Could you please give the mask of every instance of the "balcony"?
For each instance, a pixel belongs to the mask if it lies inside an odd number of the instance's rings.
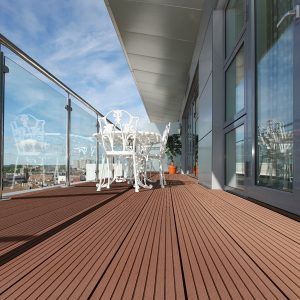
[[[114,185],[112,189],[96,193],[94,184],[87,183],[73,187],[43,191],[16,197],[12,200],[0,202],[1,214],[0,286],[1,299],[68,299],[133,299],[182,299],[186,298],[193,299],[264,299],[299,299],[299,255],[300,231],[298,222],[258,205],[222,191],[212,191],[197,184],[196,180],[186,175],[173,175],[167,177],[168,185],[165,189],[143,190],[139,193],[121,184]]]
[[[103,156],[99,145],[92,136],[99,131],[99,120],[103,115],[84,99],[1,35],[0,86],[0,134],[0,299],[236,299],[300,299],[300,233],[299,216],[293,214],[300,205],[296,202],[299,189],[292,192],[291,162],[286,164],[275,186],[281,189],[280,201],[288,208],[285,215],[221,190],[212,190],[200,185],[195,178],[184,174],[167,175],[167,185],[164,189],[156,182],[152,190],[142,189],[137,194],[128,184],[114,183],[111,188],[96,192],[96,185]],[[149,24],[143,28],[144,19],[135,17],[134,7],[150,5],[141,1],[105,1],[112,16],[122,6],[121,14],[115,25],[133,28],[132,32],[119,30],[121,38],[127,40],[124,46],[130,48],[141,43],[140,52],[129,53],[128,57],[132,64],[132,71],[153,120],[178,120],[185,92],[198,98],[199,64],[195,77],[190,77],[191,93],[185,83],[199,23],[203,1],[190,3],[191,7],[171,7],[175,17],[185,11],[186,30],[180,23],[180,31],[174,30],[173,22],[169,23],[171,36],[155,37],[156,32],[135,32],[136,28],[149,30]],[[229,170],[230,186],[247,190],[244,180],[249,174],[249,165],[244,160],[244,137],[237,139],[232,128],[224,133],[222,119],[214,116],[201,141],[192,129],[205,127],[204,123],[193,123],[192,118],[201,118],[193,110],[187,111],[190,123],[183,123],[180,130],[187,142],[184,155],[189,172],[202,176],[202,183],[213,188],[212,182],[223,187],[224,173]],[[263,163],[261,173],[265,182],[276,178],[269,163]],[[170,21],[170,5],[158,5],[153,16],[167,14]],[[227,167],[222,167],[226,153],[237,153]],[[265,189],[262,194],[269,201],[274,195],[270,189]],[[218,129],[222,136],[212,136],[216,122],[222,122]],[[224,150],[224,137],[229,131],[233,134],[227,137],[229,150]],[[291,135],[287,135],[286,149],[290,149]],[[124,12],[130,16],[128,25],[123,18]],[[189,40],[182,39],[181,33],[191,35]],[[292,155],[286,155],[286,161],[292,161]],[[160,57],[152,57],[151,50]],[[202,163],[198,169],[198,155]],[[152,13],[146,8],[140,12]],[[223,73],[223,60],[220,65]],[[152,24],[156,23],[146,18]]]

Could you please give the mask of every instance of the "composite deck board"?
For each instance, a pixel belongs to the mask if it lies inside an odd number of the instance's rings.
[[[102,192],[101,195],[95,192],[95,185],[70,188],[71,194],[66,196],[68,189],[61,189],[61,194],[54,190],[48,191],[43,194],[27,196],[25,202],[16,198],[10,201],[0,202],[0,211],[5,214],[0,219],[0,256],[23,244],[39,236],[46,231],[62,222],[64,222],[69,218],[73,217],[84,210],[99,204],[127,190],[124,186],[115,186],[113,189]],[[7,216],[5,215],[6,205],[7,202],[11,202],[15,205],[20,204],[15,208],[21,208],[14,214],[10,211]],[[25,207],[28,200],[28,208]]]
[[[183,175],[167,176],[168,185],[165,189],[143,190],[138,194],[132,189],[126,191],[124,185],[97,193],[91,184],[74,188],[33,193],[25,197],[1,203],[0,224],[0,238],[4,232],[3,241],[9,234],[22,237],[38,235],[95,206],[95,208],[35,245],[22,252],[14,254],[13,259],[3,260],[0,269],[0,299],[203,299],[300,299],[300,227],[299,223],[263,207],[222,191],[212,191],[198,185],[194,179]],[[17,250],[16,246],[27,241],[16,241],[6,248],[12,253]]]
[[[245,213],[248,214],[258,221],[266,225],[275,230],[288,237],[288,239],[294,239],[299,242],[300,237],[300,233],[298,229],[298,222],[292,219],[287,218],[284,216],[273,212],[258,205],[254,206],[252,203],[232,194],[218,191],[210,191],[213,195],[217,196],[221,200],[225,201],[232,206],[234,206]]]
[[[244,224],[247,218],[247,214],[235,214],[234,210],[218,202],[217,205],[213,204],[214,198],[210,198],[210,194],[206,191],[195,186],[194,188],[199,192],[197,193],[193,192],[194,197],[201,198],[201,205],[200,201],[196,204],[203,206],[210,214],[227,232],[236,242],[237,240],[239,244],[252,260],[254,260],[267,275],[288,297],[296,299],[300,292],[299,288],[300,284],[299,280],[300,276],[299,269],[299,265],[293,260],[294,267],[289,261],[284,259],[284,253],[280,256],[275,253],[274,246],[269,245],[261,240],[257,236],[253,231],[256,225],[252,223]],[[267,239],[268,235],[268,231],[263,233]]]
[[[237,298],[245,296],[245,291],[249,295],[249,290],[256,299],[261,297],[260,293],[257,289],[263,289],[264,295],[270,295],[261,283],[266,281],[267,285],[271,283],[266,276],[257,277],[253,271],[251,261],[247,256],[246,261],[242,251],[235,251],[240,250],[239,246],[216,222],[213,222],[212,217],[203,210],[199,210],[192,205],[192,201],[189,201],[190,197],[186,194],[184,210],[194,215],[195,225],[198,225],[198,234],[202,235],[205,244],[218,271],[232,298]],[[218,277],[213,282],[218,283],[219,282]],[[224,292],[219,294],[224,298]],[[201,249],[203,250],[206,248],[201,245]],[[256,288],[254,284],[258,284],[258,288]],[[247,286],[248,291],[244,290]],[[279,297],[282,293],[278,293]]]
[[[36,269],[43,264],[49,264],[56,254],[64,255],[68,258],[66,254],[73,250],[72,246],[81,245],[77,237],[80,236],[85,237],[85,242],[89,240],[89,235],[83,234],[87,232],[88,228],[91,231],[96,230],[95,233],[99,232],[99,220],[105,217],[106,223],[100,228],[108,234],[111,232],[107,228],[112,224],[117,223],[117,216],[119,216],[119,211],[117,207],[122,205],[124,201],[129,198],[132,192],[128,192],[117,199],[114,203],[109,203],[103,210],[94,212],[90,216],[83,219],[66,229],[63,234],[56,235],[40,244],[38,247],[33,248],[19,256],[12,262],[3,266],[2,266],[0,279],[1,287],[1,291],[5,290],[10,286],[18,282],[22,278],[28,274],[30,274],[26,279],[31,278],[32,274],[32,271]],[[121,212],[127,213],[126,209]],[[16,268],[18,270],[17,275],[15,272]]]

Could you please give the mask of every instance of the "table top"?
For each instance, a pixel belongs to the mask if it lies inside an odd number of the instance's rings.
[[[136,137],[138,143],[143,144],[156,144],[161,142],[161,134],[160,134],[156,132],[138,131]],[[114,137],[115,135],[116,139],[119,139],[122,134],[122,132],[120,132],[116,131],[115,133],[114,131]],[[92,135],[99,140],[101,137],[101,133],[96,133]]]

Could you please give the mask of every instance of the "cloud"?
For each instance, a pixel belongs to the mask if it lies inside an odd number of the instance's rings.
[[[126,109],[133,114],[137,114],[144,120],[148,120],[143,104],[138,93],[116,34],[103,2],[98,0],[66,0],[62,1],[56,0],[41,1],[37,0],[0,0],[0,31],[5,35],[74,90],[103,113],[119,108]]]

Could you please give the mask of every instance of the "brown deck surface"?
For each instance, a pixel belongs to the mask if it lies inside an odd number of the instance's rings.
[[[63,195],[56,191],[52,191],[53,201],[46,200],[41,192],[36,198],[12,200],[0,204],[0,226],[10,225],[0,231],[2,243],[15,242],[23,244],[18,246],[14,243],[9,244],[3,251],[0,259],[0,299],[134,299],[286,299],[300,299],[300,223],[226,192],[208,190],[200,186],[191,178],[181,175],[175,175],[168,178],[169,186],[164,189],[144,190],[139,193],[134,193],[133,189],[125,191],[122,186],[96,194],[92,186],[84,187],[70,189],[64,189]],[[67,217],[54,218],[65,214],[75,206],[78,207]],[[28,221],[31,214],[38,222]],[[75,197],[78,201],[67,202]],[[51,224],[46,222],[53,217]],[[39,217],[49,213],[48,217]],[[81,203],[87,204],[80,208]]]
[[[50,229],[54,230],[59,226],[78,218],[81,215],[87,213],[91,210],[95,209],[128,189],[128,186],[116,185],[110,190],[105,190],[100,194],[96,192],[94,183],[88,183],[80,185],[74,186],[68,188],[60,188],[44,191],[38,191],[27,194],[16,196],[10,201],[4,201],[0,202],[0,256],[10,253],[13,249],[24,247],[29,242],[34,239],[48,233]]]

